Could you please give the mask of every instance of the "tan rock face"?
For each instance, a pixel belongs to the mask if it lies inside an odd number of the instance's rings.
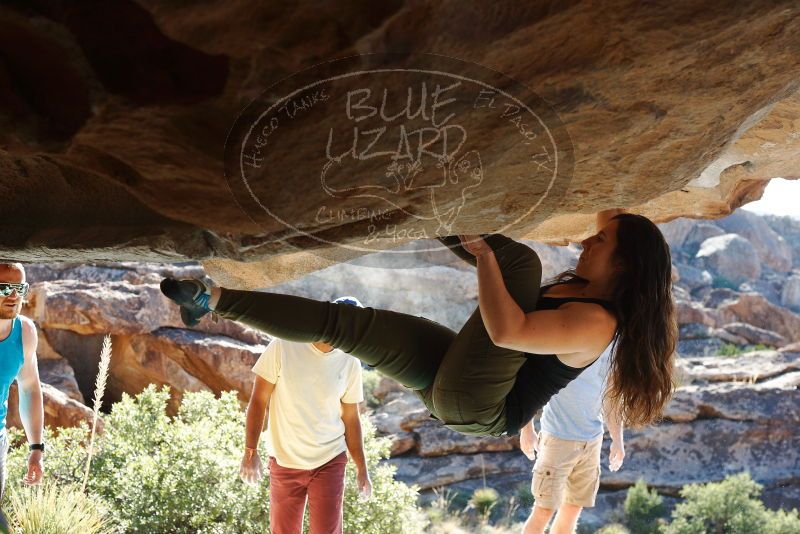
[[[800,98],[796,68],[800,52],[800,8],[794,2],[701,6],[688,1],[666,5],[620,0],[613,3],[570,2],[545,10],[535,3],[479,3],[467,9],[459,2],[356,2],[337,8],[244,1],[232,4],[217,2],[166,4],[148,1],[86,14],[87,7],[75,2],[58,9],[40,2],[22,12],[6,6],[0,12],[0,34],[37,43],[37,53],[24,57],[11,39],[0,46],[13,68],[0,71],[0,180],[7,185],[6,226],[0,238],[1,254],[20,259],[204,259],[210,273],[226,285],[249,287],[275,284],[363,253],[329,243],[357,243],[365,239],[365,219],[317,219],[322,207],[389,210],[400,238],[431,205],[430,195],[408,188],[391,206],[383,199],[332,198],[321,191],[318,133],[349,126],[341,106],[316,107],[315,115],[281,137],[294,148],[273,151],[276,173],[262,183],[267,199],[293,219],[295,229],[242,212],[224,177],[225,138],[242,108],[274,82],[330,58],[389,51],[433,52],[497,70],[547,102],[566,129],[550,128],[571,142],[558,148],[572,162],[564,194],[544,197],[530,167],[520,163],[514,136],[498,129],[504,122],[473,113],[462,123],[470,137],[463,153],[480,150],[481,190],[465,197],[463,187],[448,187],[436,204],[444,214],[460,208],[451,232],[492,232],[505,221],[537,209],[508,234],[560,243],[586,235],[593,223],[591,214],[604,207],[627,206],[662,221],[678,216],[717,217],[760,194],[769,177],[798,177]],[[417,56],[404,54],[393,59],[365,57],[356,66],[398,68]],[[371,176],[386,177],[386,166],[374,166]],[[409,166],[392,171],[405,183]],[[406,92],[398,91],[392,104],[400,104]],[[401,244],[385,238],[380,248]],[[105,31],[120,26],[125,32]]]
[[[762,296],[756,293],[747,293],[741,295],[735,300],[724,303],[717,308],[718,315],[728,323],[739,321],[776,332],[788,340],[793,341],[800,341],[800,317],[786,309],[771,303]]]
[[[90,429],[93,418],[93,411],[81,402],[70,397],[63,392],[48,384],[44,383],[42,389],[44,404],[45,425],[53,428],[64,427],[73,427],[85,422]],[[22,423],[19,415],[18,388],[15,382],[9,389],[7,424],[13,427],[22,428]],[[98,428],[102,430],[102,417],[98,423]]]

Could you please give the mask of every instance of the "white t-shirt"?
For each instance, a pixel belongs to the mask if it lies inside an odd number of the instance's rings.
[[[252,369],[258,376],[276,385],[270,399],[266,441],[266,449],[281,467],[307,470],[317,468],[347,450],[344,434],[345,427],[341,417],[341,403],[358,403],[364,400],[360,361],[337,348],[325,354],[310,343],[299,343],[273,338]]]

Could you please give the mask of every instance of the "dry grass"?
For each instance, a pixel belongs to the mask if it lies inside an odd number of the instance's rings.
[[[85,492],[88,480],[91,462],[94,450],[94,442],[96,434],[96,429],[103,397],[107,382],[109,366],[112,352],[111,339],[109,335],[106,335],[103,340],[94,396],[93,417],[93,421],[91,435],[89,442],[87,459],[82,487],[80,491]]]

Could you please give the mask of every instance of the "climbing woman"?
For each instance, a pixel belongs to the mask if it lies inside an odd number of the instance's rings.
[[[447,427],[466,434],[491,435],[516,434],[549,399],[614,343],[607,402],[615,403],[627,426],[643,426],[658,418],[673,389],[672,377],[676,330],[671,289],[671,261],[668,247],[658,227],[642,216],[608,210],[597,214],[598,233],[582,241],[583,250],[575,269],[562,274],[551,284],[541,287],[540,257],[529,247],[497,233],[480,236],[450,236],[438,238],[464,260],[477,267],[480,304],[458,332],[422,317],[381,309],[358,307],[290,295],[207,287],[199,280],[163,279],[160,290],[181,307],[182,320],[191,326],[209,311],[283,339],[298,342],[323,342],[350,354],[414,391],[433,415]]]

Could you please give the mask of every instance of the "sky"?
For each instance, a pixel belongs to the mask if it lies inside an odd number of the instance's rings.
[[[742,208],[759,214],[786,215],[790,215],[800,219],[800,180],[787,180],[780,178],[775,178],[770,181],[765,189],[763,196],[760,200],[743,205]]]

